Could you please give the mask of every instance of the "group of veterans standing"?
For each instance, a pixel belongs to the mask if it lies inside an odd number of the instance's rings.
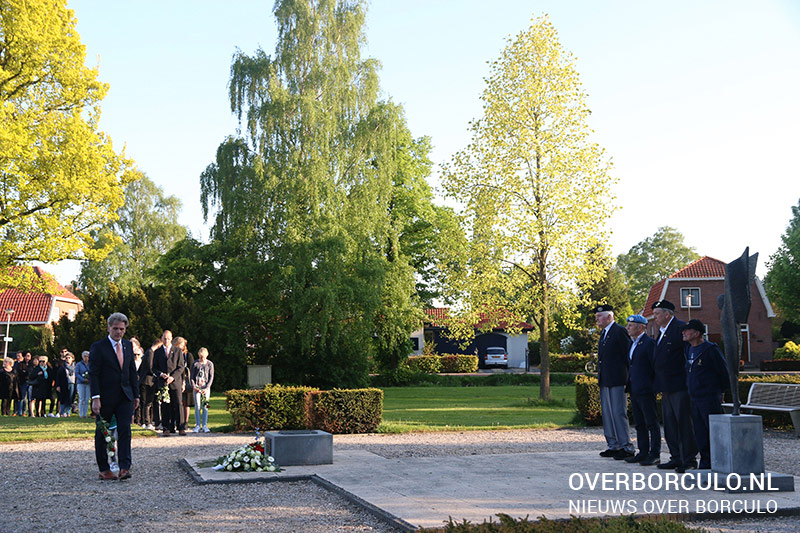
[[[722,395],[729,385],[726,363],[718,345],[705,340],[705,328],[702,322],[695,319],[685,323],[674,316],[675,305],[665,299],[652,305],[654,320],[659,329],[657,339],[650,338],[645,331],[648,321],[643,315],[629,315],[625,329],[615,322],[611,305],[601,305],[595,308],[595,321],[601,333],[598,349],[598,376],[603,427],[608,448],[599,455],[645,466],[657,465],[658,469],[674,469],[678,474],[694,468],[710,469],[709,414],[722,414]],[[670,457],[668,462],[660,463],[661,436],[656,399],[656,393],[661,393],[661,405],[665,439]],[[630,394],[631,405],[639,450],[637,454],[629,435],[626,392]]]

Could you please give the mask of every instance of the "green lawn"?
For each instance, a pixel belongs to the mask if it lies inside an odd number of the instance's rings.
[[[551,385],[551,402],[542,402],[539,398],[539,386],[528,386],[452,387],[393,387],[384,389],[383,421],[377,431],[387,433],[400,433],[412,431],[436,431],[555,427],[561,427],[575,424],[576,411],[574,401],[575,394],[573,385]]]
[[[384,389],[383,421],[377,431],[385,433],[402,433],[416,431],[441,431],[557,427],[575,425],[574,385],[551,385],[552,402],[538,401],[539,385],[524,386],[463,387],[392,387]],[[95,427],[93,419],[81,419],[74,415],[69,418],[0,417],[0,443],[68,439],[92,439]],[[231,415],[225,409],[225,399],[222,394],[210,397],[209,428],[216,432],[232,431]],[[156,433],[133,426],[134,437],[153,437]],[[193,407],[190,411],[188,427],[194,427]]]
[[[0,442],[21,442],[68,439],[84,439],[93,437],[95,429],[95,423],[93,418],[82,419],[74,414],[68,418],[47,418],[14,417],[4,416],[0,417]],[[221,395],[216,396],[212,395],[210,399],[209,418],[209,428],[213,431],[228,431],[232,430],[230,414],[225,409],[225,398]],[[132,426],[134,437],[147,437],[157,436],[155,432],[143,429],[137,426]],[[186,426],[190,428],[194,426],[194,408],[190,408],[189,420]]]

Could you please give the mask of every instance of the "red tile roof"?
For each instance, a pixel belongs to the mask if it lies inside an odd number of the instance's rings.
[[[726,270],[726,264],[722,261],[706,256],[704,256],[669,276],[671,278],[724,278]]]
[[[446,322],[449,317],[449,308],[429,308],[424,311],[431,318],[427,321],[431,326],[446,327]],[[491,319],[484,313],[481,312],[479,322],[473,325],[478,328],[488,323]],[[530,330],[534,329],[534,326],[526,322],[522,321],[517,323],[517,326],[523,330]],[[508,326],[508,322],[500,320],[494,329],[504,330]]]
[[[711,257],[704,256],[670,275],[667,279],[684,278],[724,278],[726,269],[726,263]],[[666,279],[663,279],[652,286],[643,309],[643,314],[647,317],[652,315],[651,306],[660,299]]]
[[[65,300],[71,300],[81,302],[79,298],[63,286],[58,283],[52,275],[37,267],[26,267],[45,282],[47,287],[46,292],[25,292],[14,289],[7,289],[0,292],[0,321],[4,322],[7,317],[4,311],[8,309],[13,309],[14,313],[11,317],[11,323],[34,324],[46,324],[49,320],[54,299]]]

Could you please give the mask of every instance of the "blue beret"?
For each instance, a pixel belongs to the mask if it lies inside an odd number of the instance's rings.
[[[633,315],[632,315],[627,318],[627,322],[632,323],[636,323],[645,325],[648,323],[647,319],[643,316],[639,314],[635,314]]]

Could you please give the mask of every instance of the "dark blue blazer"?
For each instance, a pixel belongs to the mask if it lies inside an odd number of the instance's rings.
[[[625,386],[628,380],[628,354],[631,341],[625,328],[614,322],[609,329],[607,334],[600,342],[598,348],[598,364],[599,386],[604,387]]]
[[[630,361],[630,391],[632,395],[654,394],[654,389],[653,383],[655,377],[654,362],[656,342],[645,333],[643,333],[636,342]]]
[[[722,392],[730,388],[726,361],[719,348],[716,344],[706,341],[699,346],[700,352],[694,359],[690,361],[690,345],[686,347],[687,384],[690,397],[699,399],[704,397],[719,398]]]
[[[123,400],[132,401],[139,396],[138,377],[131,342],[125,339],[122,340],[123,352],[123,365],[121,369],[111,341],[107,337],[92,344],[89,359],[90,369],[89,373],[91,397],[99,395],[103,404],[110,403],[114,405]]]
[[[682,328],[685,323],[673,317],[660,341],[656,343],[655,354],[655,391],[669,393],[687,390],[686,381],[686,365],[685,348],[687,344],[682,339]]]

